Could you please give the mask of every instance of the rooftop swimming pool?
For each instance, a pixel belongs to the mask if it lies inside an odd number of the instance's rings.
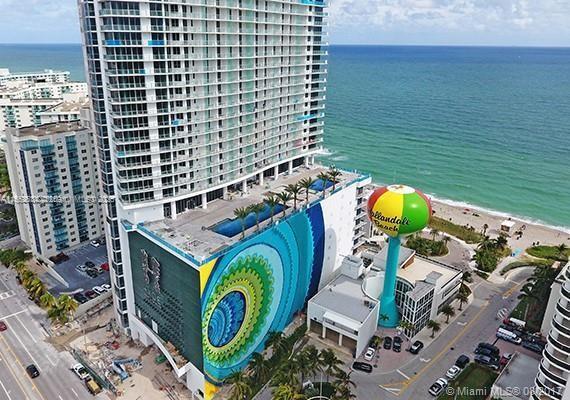
[[[317,179],[310,187],[310,189],[314,190],[319,192],[325,190],[329,188],[333,185],[333,182],[328,180],[327,179],[326,184],[324,183],[326,182],[321,179]]]
[[[242,233],[242,221],[236,218],[232,219],[227,218],[221,221],[212,227],[210,229],[217,233],[230,238]],[[244,221],[245,228],[246,230],[256,225],[256,213],[250,212]],[[263,211],[259,213],[259,222],[265,221],[267,219],[271,216],[270,206],[266,205]],[[274,207],[273,214],[276,215],[284,209],[283,205],[279,204]]]

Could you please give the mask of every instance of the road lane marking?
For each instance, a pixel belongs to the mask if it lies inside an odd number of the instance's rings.
[[[23,343],[19,337],[19,335],[12,329],[10,331],[18,341],[22,347],[26,352],[38,369],[39,370],[41,371],[39,363],[37,361],[31,354],[27,348]]]
[[[7,348],[10,353],[11,353],[18,364],[24,371],[25,376],[29,378],[28,379],[32,385],[34,390],[37,392],[41,399],[45,400],[44,396],[42,394],[30,376],[26,373],[25,368],[10,346],[6,340],[3,336],[4,335],[0,335],[0,340],[3,341]],[[17,379],[15,375],[14,376],[23,391],[24,395],[26,395],[26,391],[23,388]],[[11,369],[11,368],[8,363],[9,368]]]
[[[78,399],[79,397],[76,391],[72,388],[70,388],[71,390]]]
[[[0,320],[3,320],[26,312],[28,311],[25,309],[20,311],[6,316],[0,317]]]
[[[407,380],[408,380],[411,378],[405,374],[399,369],[395,370]]]
[[[44,354],[45,356],[48,360],[53,366],[57,366],[57,363],[54,363],[51,358],[46,354],[48,353]]]
[[[399,389],[393,388],[389,388],[382,385],[379,385],[379,387],[383,389],[389,393],[396,396],[399,396],[401,390]]]
[[[0,379],[0,385],[6,394],[8,398],[8,400],[12,400],[12,399],[9,393],[6,389],[2,381]]]
[[[59,399],[62,400],[64,399],[60,396],[62,395],[58,395]]]
[[[21,324],[24,329],[28,334],[35,344],[37,341],[27,328],[19,318],[17,315],[15,317],[20,324]]]
[[[446,353],[448,349],[454,345],[467,331],[479,318],[484,311],[486,310],[490,303],[486,302],[484,306],[479,310],[475,316],[451,341],[446,345],[442,351],[438,354],[416,374],[412,378],[405,382],[403,387],[402,392],[404,391],[423,374],[427,370]]]

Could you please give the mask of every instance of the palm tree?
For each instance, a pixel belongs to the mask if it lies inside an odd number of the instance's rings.
[[[272,392],[272,400],[302,400],[306,399],[306,396],[302,394],[297,392],[293,386],[289,384],[281,384],[275,388]]]
[[[249,211],[255,214],[256,220],[256,230],[258,231],[260,230],[259,219],[260,213],[264,211],[265,209],[265,204],[263,203],[255,203],[257,204],[250,205],[248,208]]]
[[[440,231],[438,229],[434,228],[432,228],[430,232],[432,236],[432,240],[435,242],[436,241],[436,237],[439,235]]]
[[[404,332],[406,331],[410,331],[410,332],[414,330],[415,326],[414,324],[406,320],[402,319],[401,319],[398,324],[398,325]],[[407,340],[409,340],[407,336],[408,335],[405,335]]]
[[[271,372],[271,369],[268,363],[265,359],[262,354],[255,352],[252,356],[248,364],[248,367],[252,374],[252,378],[254,382],[258,383],[267,381]]]
[[[321,181],[322,183],[322,197],[324,198],[326,194],[326,191],[327,185],[330,180],[330,178],[328,174],[324,172],[322,172],[317,175],[317,179]]]
[[[452,317],[455,315],[455,311],[453,307],[451,305],[447,304],[448,305],[443,306],[441,311],[446,317],[446,324],[450,323],[449,322],[450,317]]]
[[[57,304],[68,317],[70,317],[74,314],[77,309],[79,305],[73,298],[68,295],[63,294],[65,295],[60,295],[57,300]]]
[[[506,237],[502,234],[501,233],[494,241],[494,245],[495,243],[496,248],[501,250],[505,249],[508,244],[508,241]]]
[[[559,255],[559,259],[562,260],[566,260],[567,258],[566,253],[566,249],[567,251],[568,247],[566,244],[562,243],[561,244],[555,247]]]
[[[339,370],[335,376],[336,378],[333,385],[334,386],[336,395],[343,395],[335,398],[343,399],[347,399],[354,398],[354,395],[351,396],[351,388],[356,386],[354,382],[352,381],[350,376],[352,371],[348,373],[343,370]]]
[[[296,210],[297,206],[297,202],[298,196],[302,189],[298,184],[290,184],[285,187],[285,191],[289,192],[292,195],[294,203],[294,210]]]
[[[35,277],[29,284],[28,288],[27,286],[28,291],[33,298],[36,299],[43,295],[46,291],[45,286],[41,280],[39,278]]]
[[[17,274],[17,275],[21,277],[23,271],[27,270],[27,265],[23,262],[18,262],[14,265],[14,269]]]
[[[330,376],[336,374],[339,370],[341,365],[343,364],[341,360],[336,356],[335,352],[331,349],[327,348],[320,351],[320,358],[322,366],[327,377],[327,383]]]
[[[311,187],[315,182],[315,180],[310,177],[306,177],[306,178],[301,179],[298,184],[305,192],[306,196],[306,204],[310,203],[309,202],[309,196]]]
[[[57,305],[57,301],[55,297],[50,293],[46,291],[39,299],[42,307],[49,309]]]
[[[432,330],[432,333],[431,338],[433,338],[435,337],[435,333],[439,331],[441,328],[440,324],[437,322],[433,320],[429,320],[427,324],[427,327]]]
[[[287,204],[292,198],[290,193],[285,191],[283,192],[281,192],[276,195],[283,206],[282,215],[284,217],[286,212]]]
[[[252,387],[249,381],[242,370],[236,370],[225,379],[223,382],[232,386],[230,393],[230,400],[240,400],[249,399],[252,394]]]
[[[379,322],[385,322],[389,320],[389,316],[386,314],[379,314],[379,318],[378,316]],[[383,330],[382,328],[381,335],[383,335]]]
[[[236,208],[234,211],[234,216],[240,220],[242,228],[242,240],[245,236],[245,229],[246,231],[245,221],[247,217],[249,214],[249,210],[245,207],[239,207],[241,208]]]
[[[489,236],[484,236],[484,237],[480,243],[479,244],[477,248],[481,250],[486,250],[491,249],[494,245],[493,241],[491,240]]]
[[[58,321],[56,322],[64,323],[68,321],[68,317],[67,316],[61,307],[56,303],[55,305],[48,310],[47,314],[51,321],[54,322]]]
[[[275,374],[272,379],[273,385],[271,386],[290,385],[293,387],[300,387],[300,383],[299,376],[300,373],[299,366],[295,360],[288,359],[281,363],[279,368]]]
[[[282,354],[285,349],[286,351],[286,344],[285,339],[282,333],[277,331],[271,331],[267,336],[265,343],[265,349],[273,348],[273,354]]]
[[[463,291],[460,290],[457,295],[456,297],[459,301],[459,311],[462,311],[463,304],[467,302],[469,296],[467,292]]]
[[[336,188],[336,185],[339,181],[338,177],[342,176],[342,172],[339,171],[336,167],[332,166],[329,168],[328,175],[329,177],[332,182],[332,192],[334,192]]]
[[[274,221],[274,215],[275,207],[279,204],[279,200],[273,193],[265,198],[265,202],[269,208],[270,210],[270,219],[272,225]]]
[[[21,279],[22,279],[22,285],[25,287],[23,288],[29,289],[31,283],[36,277],[35,273],[29,270],[24,270],[26,271],[23,271]]]
[[[485,236],[486,236],[487,228],[488,230],[489,226],[487,223],[485,223],[482,228],[482,235]]]

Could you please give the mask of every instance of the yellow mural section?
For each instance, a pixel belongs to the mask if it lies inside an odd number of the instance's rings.
[[[199,271],[200,277],[200,295],[202,295],[205,287],[208,281],[210,275],[217,261],[217,259],[215,259],[201,266]]]

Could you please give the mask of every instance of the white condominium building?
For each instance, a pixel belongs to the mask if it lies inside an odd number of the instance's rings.
[[[88,90],[86,82],[68,82],[68,72],[57,72],[50,73],[45,76],[32,74],[14,75],[7,74],[2,77],[0,69],[0,133],[9,128],[17,128],[29,126],[37,126],[46,122],[41,118],[40,114],[47,110],[50,110],[67,102],[68,104],[59,108],[67,109],[71,108],[79,109],[78,105],[72,105],[68,103],[86,102]],[[68,112],[65,116],[58,120],[74,120],[73,113]]]
[[[570,389],[568,389],[568,383],[570,371],[570,262],[562,270],[553,285],[543,326],[548,325],[547,344],[543,352],[543,357],[539,365],[538,373],[535,380],[535,390],[530,399],[535,400],[539,399],[570,400]]]
[[[60,83],[69,82],[70,73],[66,71],[56,71],[48,69],[40,72],[14,73],[11,73],[9,69],[5,68],[0,68],[0,86],[10,82],[28,83],[32,84],[41,82]]]
[[[121,247],[127,245],[127,236],[119,224],[122,219],[134,223],[174,218],[180,213],[195,207],[207,207],[208,202],[227,196],[228,190],[247,191],[248,186],[313,162],[314,155],[321,150],[327,64],[324,38],[325,0],[216,0],[108,1],[78,0],[86,67],[93,107],[103,188],[103,193],[114,199],[106,209],[109,253],[113,268],[112,276],[119,296],[118,319],[127,328],[127,292],[124,285],[129,260],[122,260]]]
[[[97,166],[93,162],[95,150],[92,131],[83,127],[79,122],[61,124],[57,123],[19,129],[8,129],[5,140],[6,156],[21,238],[32,250],[35,254],[47,258],[60,252],[67,248],[100,236],[102,232],[101,209],[96,200],[98,195]]]

